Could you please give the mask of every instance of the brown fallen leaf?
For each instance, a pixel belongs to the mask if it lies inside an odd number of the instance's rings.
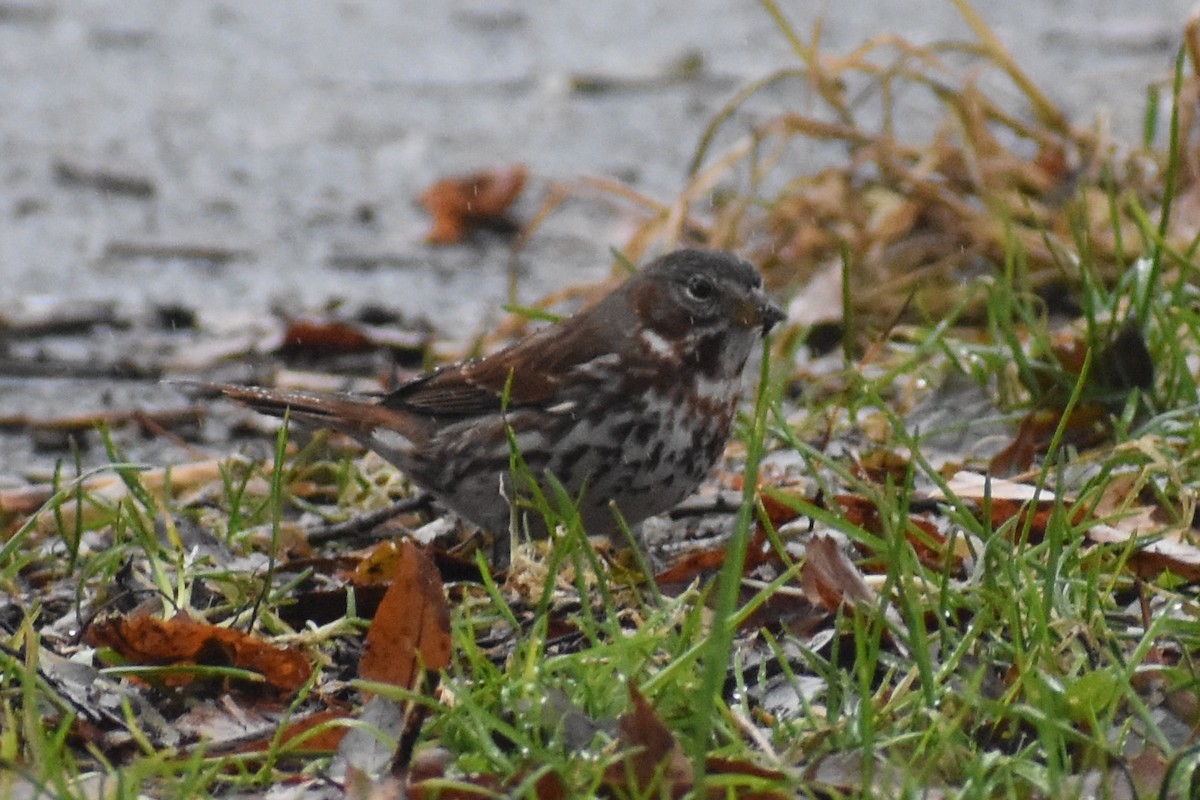
[[[369,351],[374,346],[371,338],[357,326],[345,321],[337,320],[294,319],[290,321],[282,335],[282,340],[274,352],[281,356],[358,353]]]
[[[367,548],[347,576],[356,587],[390,584],[397,576],[404,562],[408,551],[404,540],[390,539]]]
[[[1059,334],[1053,339],[1051,355],[1062,370],[1035,374],[1036,390],[1043,400],[1022,421],[1016,436],[1009,446],[992,460],[990,472],[997,475],[1009,475],[1029,469],[1037,456],[1045,453],[1063,419],[1063,412],[1073,387],[1062,383],[1062,372],[1077,379],[1081,375],[1089,353],[1095,353],[1093,364],[1082,390],[1081,401],[1066,418],[1063,427],[1063,444],[1083,449],[1103,443],[1111,437],[1111,415],[1121,408],[1133,389],[1149,390],[1154,384],[1155,366],[1139,325],[1131,316],[1103,342],[1088,341],[1081,332],[1072,330]]]
[[[141,665],[189,665],[232,666],[261,674],[270,686],[285,694],[294,693],[310,679],[312,668],[308,658],[299,650],[278,647],[244,632],[193,620],[181,614],[167,620],[149,616],[115,617],[100,620],[88,627],[84,639],[91,646],[112,648],[128,662]],[[172,675],[169,682],[174,685],[185,685],[193,681],[190,675]]]
[[[685,551],[665,565],[654,577],[657,584],[664,586],[686,584],[705,572],[712,572],[720,569],[727,559],[728,540],[723,540],[717,546],[694,550]],[[767,535],[761,526],[757,526],[749,543],[743,568],[745,572],[751,571],[772,557],[767,545]]]
[[[1141,752],[1126,760],[1125,780],[1133,784],[1130,797],[1154,797],[1163,788],[1170,769],[1171,760],[1153,745],[1147,744]]]
[[[948,487],[959,498],[988,508],[993,529],[998,529],[1019,516],[1013,532],[1022,533],[1028,528],[1027,539],[1033,543],[1041,540],[1054,513],[1056,503],[1060,503],[1067,509],[1071,523],[1076,526],[1089,517],[1112,520],[1088,525],[1085,534],[1088,541],[1100,544],[1124,545],[1133,539],[1134,549],[1128,560],[1129,568],[1143,578],[1153,578],[1165,570],[1189,580],[1200,580],[1200,547],[1193,543],[1190,529],[1172,525],[1160,508],[1143,504],[1134,493],[1136,481],[1133,475],[1118,476],[1112,480],[1098,501],[1089,508],[1078,504],[1070,497],[1056,498],[1052,490],[962,471],[948,481]],[[939,491],[929,496],[943,498]]]
[[[692,766],[673,735],[638,689],[631,682],[628,688],[632,709],[620,718],[618,742],[627,754],[620,762],[610,765],[606,771],[604,782],[613,789],[623,788],[635,796],[643,796],[656,784],[661,790],[653,796],[681,796],[692,784]]]
[[[343,726],[331,726],[317,733],[308,735],[310,731],[325,723],[335,720],[352,718],[350,714],[342,709],[329,708],[290,722],[278,736],[273,733],[268,737],[243,744],[235,750],[240,753],[261,752],[268,750],[277,740],[279,748],[286,748],[294,741],[304,737],[302,742],[298,742],[298,748],[305,752],[333,753],[350,728]]]
[[[391,585],[381,601],[366,637],[365,649],[360,662],[359,673],[362,678],[414,689],[422,670],[436,671],[449,666],[451,650],[450,615],[440,576],[435,564],[425,551],[409,540],[400,545],[401,553]]]
[[[486,229],[506,233],[513,233],[520,227],[506,213],[523,189],[527,178],[527,171],[523,165],[510,165],[461,177],[443,179],[425,190],[420,197],[420,201],[433,217],[433,226],[426,236],[426,241],[435,244],[454,244],[460,242],[473,230]]]
[[[986,508],[991,529],[998,530],[1017,520],[1009,528],[1013,537],[1021,537],[1032,543],[1040,542],[1056,512],[1056,507],[1059,503],[1069,512],[1071,521],[1076,524],[1086,516],[1087,510],[1076,505],[1075,500],[1070,496],[1058,497],[1051,489],[968,471],[959,471],[947,483],[947,487],[958,500],[972,503],[981,514]],[[939,491],[932,491],[925,497],[939,501],[948,499]]]
[[[878,597],[866,582],[862,574],[830,536],[815,535],[806,546],[806,559],[801,572],[801,585],[810,602],[821,605],[833,612],[845,603],[861,603],[868,606],[877,605]]]
[[[631,683],[628,688],[632,707],[619,721],[618,743],[626,754],[624,759],[607,767],[602,784],[620,796],[682,798],[693,790],[693,767],[674,736],[638,689]],[[711,776],[743,776],[757,783],[768,781],[784,782],[787,778],[782,772],[764,768],[746,761],[710,756],[705,759],[706,775]],[[713,799],[737,796],[743,800],[780,800],[794,795],[783,790],[757,789],[733,785],[727,780],[708,788],[706,796]]]
[[[426,774],[422,780],[414,780],[403,786],[405,793],[399,796],[405,800],[490,800],[500,797],[528,797],[534,800],[565,800],[570,796],[563,778],[558,773],[551,771],[543,772],[529,786],[527,773],[520,772],[505,782],[486,774],[456,775],[448,779],[443,770],[440,774]],[[383,794],[365,795],[371,800],[391,800],[395,795]],[[385,788],[396,785],[394,780],[390,783],[384,781],[376,784]],[[518,788],[522,791],[519,795],[514,793]],[[352,796],[347,794],[347,800]]]
[[[1062,411],[1054,409],[1033,409],[1021,422],[1017,433],[1012,442],[990,461],[989,470],[994,475],[1006,476],[1021,473],[1032,466],[1036,457],[1046,452],[1062,420]],[[1098,403],[1084,403],[1073,409],[1063,428],[1063,443],[1082,449],[1098,445],[1110,436],[1110,414],[1106,406]]]
[[[1088,540],[1099,543],[1123,545],[1133,539],[1135,548],[1129,558],[1129,567],[1142,578],[1152,578],[1164,571],[1169,571],[1189,581],[1200,580],[1200,547],[1186,540],[1190,537],[1190,530],[1164,529],[1152,522],[1152,512],[1147,509],[1144,513],[1128,517],[1118,525],[1098,524],[1090,527],[1087,532]],[[1147,524],[1140,537],[1136,527],[1139,521]]]

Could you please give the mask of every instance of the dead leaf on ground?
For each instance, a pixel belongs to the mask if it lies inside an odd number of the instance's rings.
[[[452,778],[453,786],[447,786],[447,776],[431,777],[422,781],[414,781],[406,786],[405,800],[492,800],[496,798],[513,796],[530,797],[536,800],[565,800],[570,797],[563,779],[557,772],[546,771],[534,780],[531,788],[527,783],[528,772],[522,772],[503,782],[494,776],[476,775]],[[520,787],[521,795],[511,794]],[[390,800],[390,795],[383,795],[384,800]],[[370,800],[378,800],[373,794]]]
[[[1147,745],[1145,749],[1126,761],[1127,772],[1124,777],[1133,784],[1133,797],[1153,797],[1159,792],[1163,785],[1170,767],[1170,759],[1152,745]]]
[[[1190,531],[1171,529],[1138,538],[1137,532],[1106,524],[1097,524],[1088,529],[1088,539],[1093,542],[1120,545],[1126,544],[1133,537],[1136,550],[1130,555],[1129,565],[1139,575],[1145,578],[1152,578],[1164,571],[1169,571],[1189,581],[1200,580],[1200,548],[1188,540]]]
[[[394,355],[412,360],[421,359],[428,339],[425,332],[374,325],[351,319],[305,317],[287,320],[281,331],[275,333],[258,346],[283,358],[302,356],[335,356],[369,352],[375,350],[389,351]],[[344,384],[346,378],[339,376],[337,380]]]
[[[894,796],[895,787],[903,785],[910,776],[903,774],[900,769],[884,761],[876,754],[865,753],[861,751],[836,751],[824,755],[808,765],[805,772],[806,785],[819,797],[872,796]],[[944,797],[937,786],[928,786],[922,796],[934,800]]]
[[[618,740],[626,757],[606,770],[605,783],[614,788],[625,787],[640,796],[656,785],[669,788],[671,796],[679,796],[692,786],[692,766],[673,735],[638,689],[631,683],[628,688],[632,709],[620,718]]]
[[[674,736],[639,690],[631,683],[628,688],[632,707],[619,721],[618,743],[626,756],[620,761],[608,766],[602,784],[621,795],[681,798],[693,790],[693,766]],[[757,781],[783,782],[787,778],[782,772],[764,768],[750,762],[709,756],[705,761],[707,776],[741,776]],[[721,786],[709,787],[707,794],[711,799],[734,796],[748,800],[776,800],[792,796],[782,791],[737,787],[724,780]]]
[[[1089,541],[1100,544],[1126,545],[1134,539],[1134,549],[1129,558],[1129,567],[1141,577],[1151,578],[1166,570],[1189,580],[1200,580],[1200,547],[1192,542],[1192,531],[1186,526],[1172,523],[1162,518],[1162,509],[1134,502],[1138,498],[1127,496],[1138,486],[1134,476],[1117,476],[1092,509],[1076,505],[1071,498],[1056,499],[1052,490],[1001,479],[992,479],[976,473],[959,472],[947,484],[959,499],[974,502],[991,510],[991,526],[996,530],[1016,517],[1015,531],[1022,532],[1028,526],[1027,539],[1033,543],[1042,539],[1058,502],[1067,508],[1069,519],[1077,525],[1088,516],[1111,520],[1088,525],[1085,536]],[[1031,501],[1037,498],[1037,504],[1031,508]]]
[[[655,582],[661,586],[679,585],[688,583],[704,573],[719,570],[727,559],[728,539],[724,539],[717,546],[688,550],[681,553],[654,575]],[[770,558],[766,534],[761,526],[756,526],[747,549],[743,570],[749,572]]]
[[[1082,508],[1075,508],[1073,499],[1069,497],[1058,498],[1051,489],[968,471],[959,471],[946,484],[954,496],[975,506],[979,513],[988,512],[990,529],[997,530],[1011,524],[1010,531],[1030,542],[1041,541],[1059,503],[1069,511],[1072,521],[1080,521],[1087,512]],[[941,500],[947,499],[940,491],[932,491],[926,497]]]
[[[924,461],[943,474],[961,468],[965,464],[985,464],[1013,439],[1016,425],[998,406],[994,387],[986,387],[963,371],[955,369],[948,372],[934,391],[922,400],[904,417],[903,428],[918,439],[918,447]]]
[[[343,725],[330,725],[322,730],[312,733],[318,726],[338,720],[352,718],[347,710],[337,708],[327,708],[297,719],[292,719],[281,732],[273,728],[263,737],[240,744],[231,752],[244,753],[266,752],[274,746],[281,750],[287,749],[302,753],[332,753],[336,751],[341,741],[350,729]],[[220,750],[210,739],[209,752],[216,752]]]
[[[394,581],[405,563],[408,551],[406,544],[412,544],[403,540],[390,539],[367,548],[348,575],[350,581],[357,587],[362,587],[385,584],[389,584]]]
[[[1060,368],[1037,374],[1034,388],[1041,397],[1040,405],[1027,414],[1010,444],[991,461],[990,472],[999,475],[1011,475],[1030,469],[1037,457],[1046,453],[1060,427],[1062,431],[1061,446],[1072,446],[1080,450],[1098,446],[1111,438],[1113,410],[1121,408],[1133,389],[1148,390],[1154,385],[1155,366],[1140,327],[1131,317],[1104,342],[1098,345],[1085,339],[1083,332],[1071,330],[1055,336],[1051,355]],[[1089,352],[1097,353],[1082,388],[1081,401],[1064,420],[1063,414],[1075,387],[1061,382],[1064,376],[1075,379],[1081,375]]]
[[[269,685],[285,694],[294,693],[308,681],[313,671],[307,655],[295,649],[277,647],[245,632],[192,620],[182,614],[165,621],[149,616],[114,617],[97,621],[86,630],[85,641],[92,646],[112,648],[129,663],[143,665],[198,665],[236,667],[261,674]],[[165,682],[172,685],[188,685],[195,676],[175,674],[168,677]]]
[[[371,339],[364,331],[345,321],[333,320],[295,319],[289,322],[284,330],[280,344],[274,349],[277,354],[283,356],[299,354],[337,354],[366,352],[372,349],[373,343]]]
[[[407,800],[409,796],[403,781],[393,776],[389,775],[374,779],[362,770],[352,765],[347,768],[343,797],[347,800]]]
[[[360,663],[359,674],[363,678],[413,689],[421,670],[437,671],[449,666],[451,651],[450,612],[439,573],[433,561],[424,550],[409,540],[400,545],[401,553],[391,585],[384,596],[367,633],[365,649]]]
[[[520,194],[526,184],[527,172],[523,165],[510,165],[461,177],[443,179],[425,190],[420,197],[420,201],[433,217],[433,226],[426,236],[426,241],[435,244],[458,244],[473,230],[484,229],[513,234],[520,226],[507,215],[508,209]]]
[[[402,776],[390,774],[372,778],[372,773],[355,764],[347,765],[344,799],[349,800],[475,800],[486,800],[509,795],[504,793],[521,788],[521,797],[531,797],[537,800],[566,800],[569,796],[563,778],[555,771],[543,771],[530,787],[527,783],[529,770],[521,770],[506,780],[487,773],[449,774],[455,758],[443,747],[424,748],[415,755],[407,775]]]
[[[878,595],[866,582],[862,574],[842,550],[831,536],[815,535],[806,546],[806,559],[801,572],[801,585],[810,602],[821,605],[833,612],[845,603],[860,603],[872,607],[878,603]]]
[[[1090,541],[1121,546],[1133,542],[1134,550],[1129,557],[1129,567],[1142,578],[1152,578],[1167,570],[1188,580],[1200,580],[1200,549],[1195,542],[1195,531],[1190,525],[1175,518],[1171,511],[1163,507],[1155,492],[1149,489],[1144,475],[1136,470],[1113,476],[1091,510],[1092,516],[1104,522],[1089,526],[1087,537]]]
[[[1006,476],[1018,474],[1032,467],[1036,458],[1046,453],[1063,419],[1061,410],[1052,409],[1033,409],[1021,422],[1017,432],[1010,444],[992,459],[988,469],[992,474]],[[1061,445],[1070,445],[1080,449],[1090,448],[1107,440],[1110,434],[1110,413],[1106,407],[1098,403],[1086,403],[1073,408],[1064,425]]]
[[[1033,485],[968,471],[958,471],[947,482],[947,487],[957,498],[975,501],[982,501],[986,498],[993,500],[1008,500],[1022,502],[1036,499],[1041,503],[1054,502],[1054,493],[1046,488],[1039,488]],[[928,497],[941,500],[947,499],[946,495],[935,489]]]

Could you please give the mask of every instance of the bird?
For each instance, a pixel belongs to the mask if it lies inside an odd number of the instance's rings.
[[[785,317],[766,293],[760,273],[749,262],[724,251],[688,248],[661,255],[594,304],[490,356],[453,364],[416,378],[381,396],[313,394],[225,384],[212,387],[257,411],[344,433],[386,459],[462,518],[506,542],[514,520],[519,531],[540,537],[548,531],[532,497],[561,497],[558,486],[575,502],[581,525],[588,535],[621,536],[616,513],[629,527],[668,510],[694,492],[722,454],[730,436],[743,384],[744,367],[757,342]],[[515,453],[524,467],[513,471]]]

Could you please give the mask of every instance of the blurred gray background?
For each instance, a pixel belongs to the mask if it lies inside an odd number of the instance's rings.
[[[528,219],[548,183],[595,175],[617,179],[660,200],[674,197],[706,121],[741,85],[797,61],[764,8],[748,0],[667,0],[634,3],[486,1],[286,0],[0,0],[0,295],[8,308],[65,298],[112,300],[134,313],[152,303],[183,303],[199,310],[201,322],[216,326],[254,319],[272,305],[302,311],[335,300],[380,303],[431,321],[443,337],[466,337],[494,318],[505,297],[506,245],[496,237],[440,250],[421,243],[428,221],[415,200],[421,189],[439,177],[512,162],[528,164],[532,181],[517,211]],[[1046,92],[1081,123],[1104,114],[1121,137],[1137,138],[1147,83],[1167,77],[1191,0],[1011,0],[978,8]],[[574,201],[553,216],[523,253],[523,299],[607,272],[607,248],[621,244],[635,220],[618,205]],[[825,51],[841,54],[875,34],[894,33],[921,42],[971,36],[950,3],[930,0],[791,1],[780,5],[803,37],[823,17]],[[731,137],[780,107],[805,107],[803,88],[795,83],[766,97],[730,125]],[[604,84],[603,91],[579,91],[581,79]]]

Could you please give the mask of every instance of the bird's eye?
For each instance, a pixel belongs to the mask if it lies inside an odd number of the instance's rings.
[[[687,291],[690,297],[698,301],[708,301],[715,295],[716,291],[714,284],[707,278],[699,276],[695,276],[689,280],[687,287]]]

